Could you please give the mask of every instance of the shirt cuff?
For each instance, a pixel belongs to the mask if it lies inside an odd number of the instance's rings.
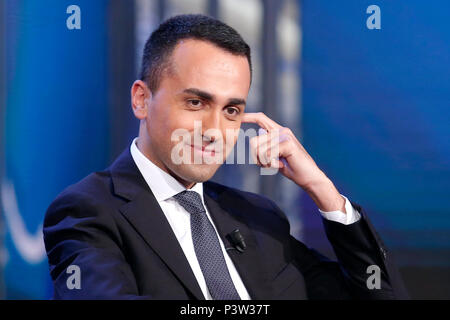
[[[345,200],[345,207],[346,213],[343,213],[343,212],[339,210],[335,211],[325,212],[319,209],[320,214],[321,213],[322,217],[328,220],[340,223],[345,225],[349,225],[360,220],[361,216],[359,212],[352,206],[350,201],[344,196],[342,195]]]

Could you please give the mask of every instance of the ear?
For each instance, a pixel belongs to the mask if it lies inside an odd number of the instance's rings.
[[[149,99],[151,98],[151,93],[145,82],[140,80],[136,80],[133,84],[131,90],[131,99],[133,112],[136,118],[140,120],[145,119],[147,116]]]

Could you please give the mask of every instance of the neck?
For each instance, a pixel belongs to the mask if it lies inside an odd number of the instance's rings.
[[[162,170],[170,175],[175,179],[187,189],[190,189],[197,183],[193,182],[187,181],[181,178],[164,165],[164,163],[160,161],[155,157],[151,151],[151,148],[147,147],[150,145],[148,139],[143,138],[140,134],[137,140],[137,147],[144,156],[148,159],[154,164]]]

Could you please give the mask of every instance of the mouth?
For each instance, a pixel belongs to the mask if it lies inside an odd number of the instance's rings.
[[[194,145],[190,144],[192,145],[188,145],[194,150],[194,152],[200,153],[203,156],[209,157],[213,157],[218,153],[212,145],[212,147],[208,146],[203,146]]]

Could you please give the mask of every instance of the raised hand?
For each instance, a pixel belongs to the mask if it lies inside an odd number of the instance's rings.
[[[257,123],[266,133],[250,139],[251,153],[259,166],[267,168],[277,168],[284,176],[293,181],[307,192],[316,203],[319,208],[324,211],[332,211],[339,210],[345,213],[345,200],[339,193],[331,181],[316,164],[315,162],[289,128],[281,126],[267,116],[263,113],[245,113],[242,118],[242,123]]]

